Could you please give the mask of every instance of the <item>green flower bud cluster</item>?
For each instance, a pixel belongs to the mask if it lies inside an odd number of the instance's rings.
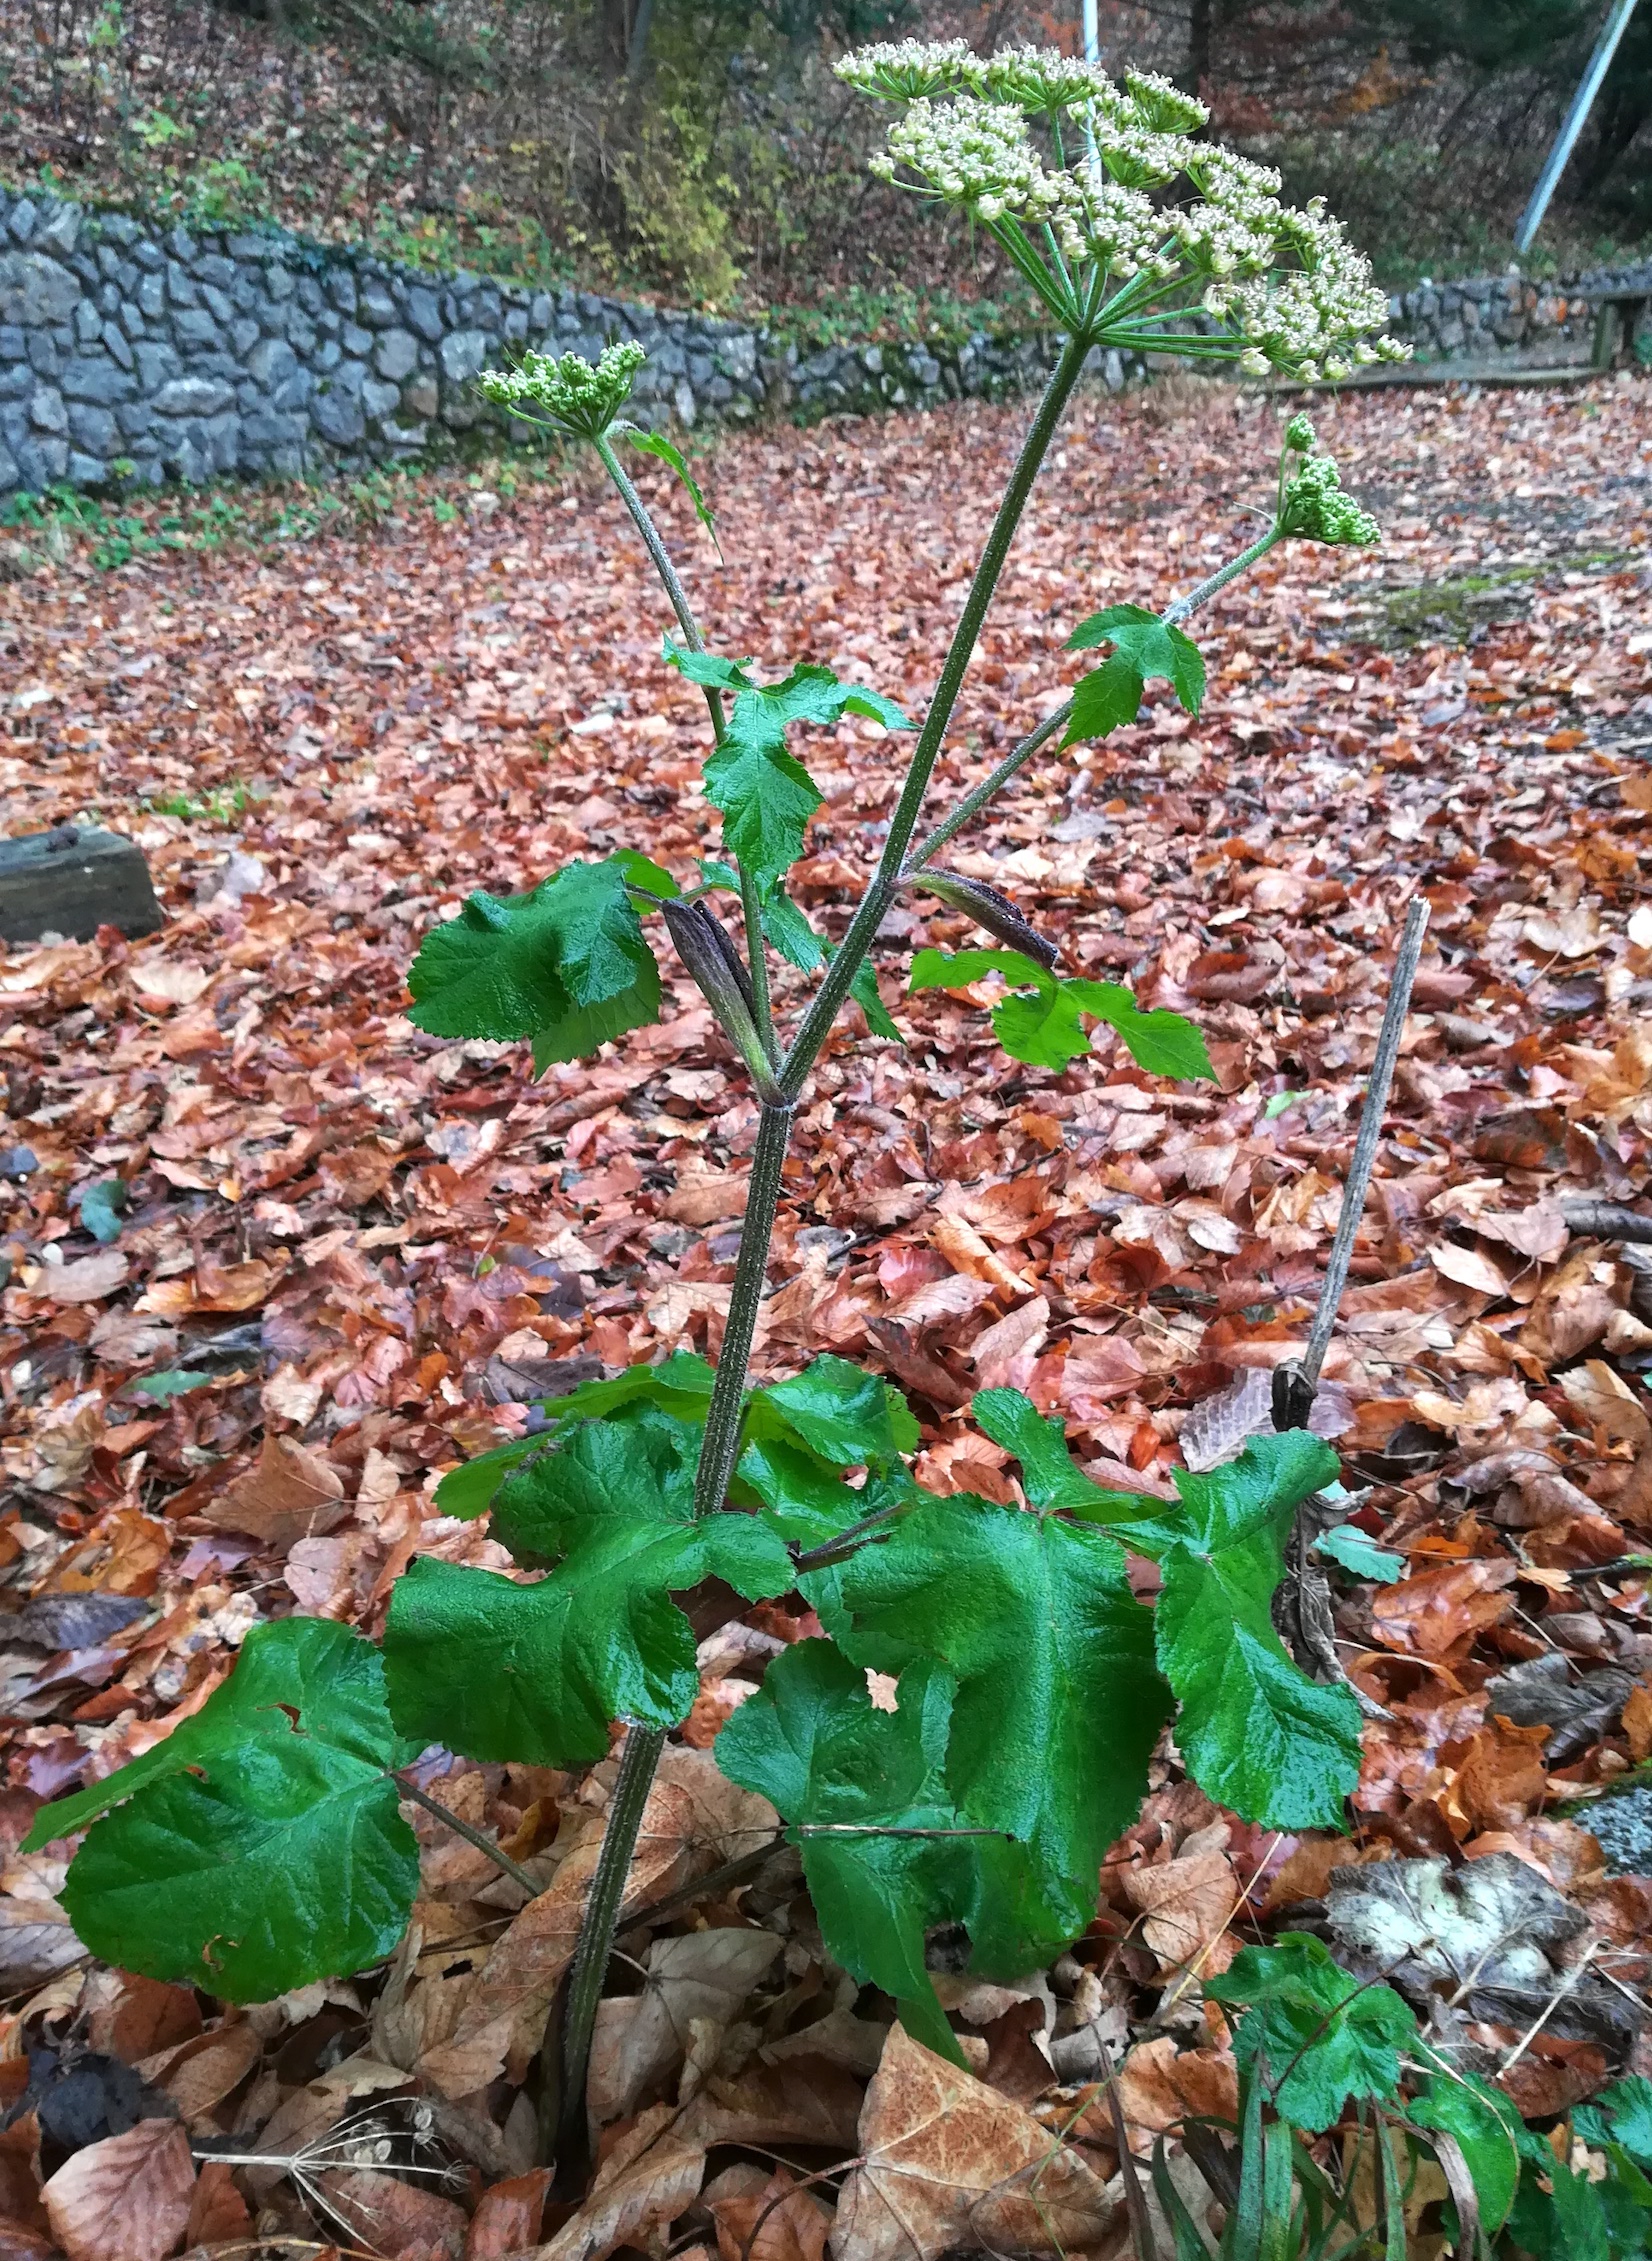
[[[482,370],[477,380],[478,389],[489,400],[529,422],[546,422],[572,436],[595,439],[607,431],[631,392],[635,376],[647,358],[643,346],[629,341],[609,345],[595,365],[571,351],[560,358],[529,350],[515,368]]]
[[[1408,348],[1381,335],[1388,299],[1320,199],[1298,209],[1280,203],[1278,172],[1191,135],[1208,119],[1204,107],[1163,78],[1131,72],[1121,88],[1091,63],[1025,47],[977,58],[961,41],[929,44],[910,40],[867,47],[838,65],[838,75],[860,90],[904,105],[872,170],[893,183],[965,209],[997,235],[1052,309],[1076,329],[1079,298],[1062,262],[1082,280],[1127,285],[1128,343],[1142,344],[1141,325],[1198,307],[1222,325],[1220,340],[1200,339],[1203,357],[1223,352],[1250,375],[1278,371],[1300,380],[1341,379],[1366,363],[1407,358]],[[1074,162],[1052,163],[1034,139],[1028,122],[1065,112],[1082,130]],[[1179,178],[1190,182],[1200,199],[1179,205],[1159,198]],[[1047,229],[1060,258],[1049,261],[1028,233]],[[1091,334],[1107,338],[1105,302]]]
[[[1342,489],[1337,464],[1327,455],[1306,460],[1284,491],[1278,518],[1280,530],[1286,535],[1334,545],[1373,545],[1381,539],[1377,521]],[[1296,418],[1287,429],[1287,445],[1302,452],[1291,436],[1300,426],[1306,431],[1306,446],[1313,445],[1312,427],[1305,416]]]

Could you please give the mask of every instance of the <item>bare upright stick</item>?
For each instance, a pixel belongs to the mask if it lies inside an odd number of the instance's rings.
[[[1330,1344],[1369,1187],[1429,914],[1428,900],[1419,894],[1411,903],[1403,931],[1338,1222],[1305,1357],[1275,1370],[1273,1413],[1276,1430],[1305,1427],[1313,1403],[1323,1362]]]

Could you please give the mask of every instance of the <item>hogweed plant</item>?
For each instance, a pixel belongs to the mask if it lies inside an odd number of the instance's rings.
[[[973,1420],[1019,1463],[1025,1508],[920,1489],[909,1468],[920,1430],[898,1390],[835,1356],[754,1388],[747,1377],[794,1110],[847,999],[895,1041],[868,953],[898,899],[927,896],[980,928],[981,948],[916,953],[910,988],[958,990],[1000,976],[993,1029],[1016,1060],[1064,1069],[1105,1024],[1149,1074],[1209,1075],[1199,1032],[1115,984],[1078,978],[1003,893],[945,867],[942,852],[1044,745],[1097,739],[1135,718],[1150,680],[1198,714],[1205,669],[1183,623],[1276,543],[1375,540],[1301,415],[1287,426],[1271,523],[1249,549],[1160,614],[1116,604],[1083,622],[1070,644],[1099,658],[1064,702],[925,834],[919,826],[967,668],[1034,481],[1091,350],[1163,348],[1297,378],[1335,375],[1398,350],[1377,335],[1386,303],[1331,219],[1280,204],[1275,175],[1202,140],[1203,108],[1156,78],[1125,83],[1056,55],[897,44],[851,56],[841,75],[898,109],[881,169],[989,229],[1039,293],[1063,336],[1060,353],[1005,490],[923,721],[803,656],[778,682],[705,645],[679,575],[615,447],[635,442],[683,469],[674,449],[623,419],[641,349],[616,345],[596,364],[537,356],[480,380],[491,399],[595,449],[658,570],[675,619],[663,659],[703,691],[710,726],[704,791],[722,818],[722,851],[686,885],[638,852],[573,863],[516,897],[478,893],[426,939],[410,972],[414,1024],[443,1038],[529,1041],[536,1069],[587,1056],[660,1012],[655,919],[743,1061],[759,1110],[744,1224],[717,1364],[684,1352],[586,1385],[544,1407],[545,1427],[447,1475],[436,1496],[449,1513],[490,1516],[521,1577],[421,1557],[394,1585],[382,1647],[338,1623],[295,1617],[254,1628],[228,1681],[162,1743],[39,1815],[32,1847],[85,1832],[64,1897],[85,1946],[127,1968],[249,2001],[382,1961],[405,1930],[419,1872],[402,1774],[432,1744],[475,1759],[584,1767],[624,1744],[562,2014],[564,2133],[582,2139],[584,2063],[642,1814],[663,1744],[696,1698],[695,1633],[673,1597],[717,1579],[748,1602],[800,1593],[825,1630],[780,1654],[714,1746],[723,1773],[773,1802],[794,1838],[828,1951],[857,1979],[891,1995],[915,2038],[962,2062],[928,1973],[926,1934],[961,1925],[975,1971],[1005,1980],[1044,1966],[1092,1920],[1103,1853],[1139,1810],[1155,1745],[1169,1722],[1189,1773],[1223,1807],[1277,1830],[1338,1826],[1358,1769],[1360,1716],[1350,1690],[1309,1679],[1282,1646],[1269,1613],[1295,1508],[1337,1473],[1329,1448],[1301,1431],[1254,1441],[1226,1468],[1179,1476],[1176,1505],[1106,1489],[1070,1456],[1061,1424],[1009,1388],[978,1393]],[[795,724],[829,727],[853,713],[913,740],[879,862],[835,947],[786,891],[821,794],[790,742]],[[795,1028],[778,1027],[769,954],[816,980]],[[1132,1593],[1125,1548],[1160,1565],[1154,1606]],[[896,1677],[894,1709],[873,1702],[867,1668]]]

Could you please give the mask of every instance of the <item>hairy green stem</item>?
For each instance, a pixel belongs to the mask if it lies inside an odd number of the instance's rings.
[[[784,1104],[762,1104],[731,1299],[695,1479],[695,1513],[702,1516],[722,1509],[739,1452],[747,1369],[766,1280],[768,1255],[795,1100],[894,896],[932,772],[986,613],[1040,466],[1090,350],[1087,336],[1068,339],[1000,504],[917,743],[876,874],[779,1070]],[[583,2147],[586,2076],[591,2036],[644,1804],[664,1742],[661,1732],[631,1728],[569,1979],[562,2026],[558,2154]],[[597,448],[646,544],[692,648],[702,649],[680,581],[648,514],[606,440]],[[756,902],[741,874],[749,921]],[[713,707],[713,727],[721,737],[721,702]]]
[[[965,674],[1033,484],[1088,354],[1089,340],[1082,334],[1068,339],[1048,385],[1001,502],[962,611],[893,816],[879,866],[781,1064],[779,1079],[783,1094],[795,1100],[826,1039],[897,890],[901,869]]]
[[[681,579],[648,510],[606,436],[600,436],[593,444],[643,541],[666,592],[687,647],[698,654],[705,647]],[[740,877],[748,965],[757,1009],[757,1025],[771,1064],[779,1057],[774,1035],[766,958],[755,887],[743,871]],[[715,742],[721,744],[727,727],[722,693],[709,684],[703,688]]]
[[[722,1510],[739,1451],[746,1374],[766,1280],[768,1253],[791,1127],[791,1107],[765,1104],[761,1110],[730,1306],[718,1360],[695,1481],[694,1506],[697,1517]]]
[[[666,1738],[665,1730],[630,1726],[611,1798],[605,1832],[571,1964],[563,2013],[559,2109],[555,2134],[555,2156],[559,2162],[583,2154],[586,2144],[586,2077],[592,2030],[625,1898],[625,1890],[643,1814]]]
[[[746,936],[748,968],[751,978],[756,1023],[771,1067],[779,1065],[779,1048],[775,1034],[767,964],[762,931],[760,898],[756,880],[743,866],[737,863]]]
[[[994,768],[987,778],[974,788],[913,852],[904,867],[906,875],[920,870],[972,820],[1071,717],[1074,701],[1070,697],[1054,710]],[[1177,625],[1203,606],[1284,538],[1277,523],[1260,539],[1168,607],[1160,617],[1166,626]]]

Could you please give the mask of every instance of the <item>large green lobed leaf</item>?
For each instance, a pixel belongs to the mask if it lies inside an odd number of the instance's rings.
[[[606,1041],[657,1017],[660,998],[659,971],[627,889],[627,859],[571,864],[524,895],[501,898],[479,891],[470,896],[457,917],[427,934],[409,974],[413,1025],[440,1037],[532,1040],[536,1067],[588,1055]]]
[[[1075,1934],[1093,1915],[1101,1857],[1135,1815],[1146,1786],[1148,1760],[1169,1708],[1169,1696],[1152,1662],[1152,1618],[1130,1592],[1122,1548],[1103,1532],[961,1495],[926,1500],[900,1522],[886,1542],[859,1551],[820,1593],[835,1635],[854,1661],[893,1673],[923,1661],[944,1666],[958,1682],[945,1770],[949,1795],[971,1822],[1003,1831],[1030,1846],[1048,1894]]]
[[[417,1844],[401,1813],[390,1769],[409,1763],[421,1746],[398,1737],[387,1710],[381,1657],[371,1643],[330,1620],[291,1618],[252,1629],[230,1678],[162,1743],[93,1786],[42,1810],[27,1841],[31,1849],[93,1823],[61,1895],[80,1939],[95,1955],[148,1976],[191,1984],[233,2001],[263,2001],[320,1977],[344,1975],[380,1961],[393,1950],[405,1928],[418,1880]]]

